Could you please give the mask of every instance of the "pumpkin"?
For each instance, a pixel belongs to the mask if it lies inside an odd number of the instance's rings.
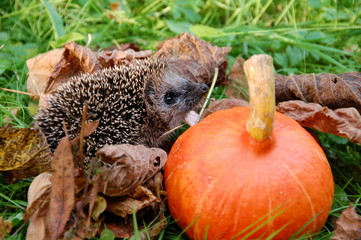
[[[246,61],[245,68],[250,88],[251,108],[239,107],[214,113],[186,131],[178,138],[172,148],[165,166],[165,185],[168,197],[168,205],[172,216],[191,239],[279,239],[284,240],[306,234],[316,234],[323,226],[328,216],[332,203],[334,188],[333,178],[328,161],[321,148],[311,135],[292,119],[274,111],[274,78],[272,58],[266,55],[257,55]]]

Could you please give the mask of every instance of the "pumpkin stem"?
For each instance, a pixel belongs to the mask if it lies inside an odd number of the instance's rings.
[[[244,64],[244,68],[248,81],[251,110],[250,117],[247,123],[247,130],[253,138],[259,141],[265,140],[267,138],[272,134],[275,108],[275,77],[273,64],[273,60],[271,56],[262,54],[263,55],[255,55],[248,59]]]

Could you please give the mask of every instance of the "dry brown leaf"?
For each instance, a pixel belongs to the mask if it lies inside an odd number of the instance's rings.
[[[124,218],[128,215],[131,215],[134,211],[135,213],[144,208],[149,206],[154,203],[158,201],[157,197],[155,197],[151,191],[145,187],[141,186],[139,186],[133,191],[135,192],[130,193],[128,197],[124,199],[118,198],[108,198],[107,201],[107,211],[109,211],[113,213],[118,216],[120,216]]]
[[[101,187],[101,179],[99,174],[92,179],[92,183],[87,183],[86,187],[83,191],[78,194],[77,200],[74,205],[75,205],[75,212],[72,216],[67,227],[67,232],[63,235],[74,235],[79,237],[83,239],[86,238],[91,238],[96,236],[100,229],[103,219],[99,218],[93,222],[91,216],[95,209],[97,211],[96,201],[98,196],[99,190]]]
[[[65,226],[70,217],[71,212],[73,208],[74,202],[74,161],[72,152],[71,143],[67,137],[64,137],[60,142],[54,154],[51,164],[53,172],[50,200],[49,207],[50,210],[47,215],[46,227],[49,232],[49,239],[57,239],[63,234]]]
[[[152,54],[152,50],[142,51],[137,51],[138,47],[132,44],[121,45],[121,49],[105,50],[97,54],[89,49],[73,42],[71,42],[64,45],[63,49],[56,49],[39,55],[27,61],[27,65],[29,70],[27,82],[27,88],[29,93],[32,93],[40,96],[39,107],[43,107],[46,106],[46,97],[52,94],[59,86],[68,81],[74,76],[84,73],[92,73],[100,69],[107,67],[112,67],[115,65],[127,64],[134,59],[149,58]]]
[[[128,49],[124,50],[115,49],[111,51],[107,50],[102,51],[98,54],[98,58],[101,64],[105,67],[111,67],[115,65],[121,65],[130,63],[132,60],[137,59],[142,59],[150,57],[152,55],[152,51],[151,50],[141,51],[136,51],[132,49]]]
[[[227,97],[232,98],[239,98],[248,100],[248,97],[249,99],[247,88],[248,90],[248,84],[246,76],[243,67],[243,65],[245,61],[243,58],[236,58],[236,59],[228,76],[230,83],[227,87],[226,92]]]
[[[131,237],[132,236],[133,228],[130,226],[126,224],[122,223],[117,223],[111,222],[105,224],[106,228],[111,230],[116,238],[125,238],[127,239]]]
[[[26,209],[26,214],[24,218],[26,220],[32,217],[36,211],[41,212],[43,211],[45,205],[49,203],[51,188],[52,174],[48,172],[44,172],[39,175],[35,177],[30,186],[28,192],[28,205]]]
[[[361,117],[358,111],[354,108],[347,108],[332,110],[315,103],[306,103],[302,101],[296,100],[294,101],[290,101],[279,103],[277,107],[277,111],[284,114],[289,117],[295,120],[304,127],[312,128],[326,133],[330,133],[336,135],[348,138],[351,142],[355,142],[361,145]]]
[[[62,84],[66,82],[74,76],[85,72],[90,73],[100,68],[97,59],[96,54],[89,49],[71,42],[65,45],[63,49],[57,49],[35,56],[37,57],[32,58],[27,61],[27,66],[29,70],[27,82],[27,88],[28,92],[39,95],[42,94],[51,94]]]
[[[157,51],[154,56],[159,57],[163,56],[170,59],[170,64],[172,69],[177,72],[186,79],[193,82],[202,82],[208,84],[212,82],[215,67],[219,68],[217,83],[222,84],[227,83],[226,72],[228,62],[225,58],[232,48],[228,47],[216,47],[207,42],[188,33],[185,33],[175,38],[170,38],[166,40],[159,46]]]
[[[96,130],[99,125],[99,121],[90,121],[86,123],[84,129],[84,137],[88,137],[89,136]]]
[[[103,188],[101,175],[95,175],[97,176],[93,177],[91,187],[89,191],[86,191],[84,195],[83,194],[83,198],[86,197],[86,201],[82,201],[85,203],[89,203],[89,212],[86,224],[86,227],[89,228],[91,227],[91,215],[94,211],[96,204],[97,197],[99,193],[102,186]]]
[[[354,108],[344,108],[332,110],[315,103],[306,103],[302,101],[296,100],[294,101],[288,101],[279,103],[276,109],[279,112],[297,121],[301,126],[318,130],[322,132],[333,134],[339,136],[348,138],[351,142],[355,142],[361,145],[361,117],[359,112]],[[214,112],[240,106],[244,107],[249,105],[247,102],[239,99],[223,99],[212,102],[205,112],[205,117]]]
[[[83,71],[87,73],[91,73],[99,69],[99,66],[97,57],[95,53],[88,48],[79,45],[74,42],[70,42],[66,44],[65,43],[64,48],[69,51],[68,56],[65,57],[67,58],[69,62],[72,62],[74,58],[75,59],[79,62],[82,72]]]
[[[49,170],[50,166],[51,153],[47,143],[42,133],[37,129],[21,128],[17,129],[9,127],[0,128],[0,171],[7,171],[2,173],[10,183],[19,180],[29,177],[33,177],[47,170]]]
[[[72,148],[74,155],[74,161],[79,165],[80,169],[76,168],[76,172],[82,171],[84,168],[84,155],[83,151],[84,145],[84,137],[88,137],[89,136],[96,130],[99,125],[99,121],[93,121],[85,122],[85,121],[87,117],[88,108],[86,103],[86,107],[84,109],[82,116],[81,129],[78,137],[77,135],[71,142],[72,144]],[[77,177],[77,174],[73,176]],[[79,186],[80,185],[75,186],[78,188]]]
[[[28,192],[28,206],[26,210],[26,215],[24,216],[24,220],[29,219],[29,225],[27,230],[26,239],[29,240],[43,240],[47,239],[45,222],[46,220],[46,215],[48,211],[50,195],[52,174],[45,172],[35,177],[30,186]]]
[[[276,75],[276,99],[280,102],[290,100],[301,100],[305,102],[310,102],[317,103],[323,106],[326,106],[332,109],[352,107],[356,108],[361,113],[361,73],[353,72],[349,72],[338,75],[322,73],[323,74],[307,74],[286,76]]]
[[[357,214],[355,209],[353,205],[351,204],[347,209],[343,211],[340,217],[337,221],[336,224],[336,228],[334,232],[334,234],[331,238],[331,240],[360,240],[361,238],[361,217]]]
[[[64,234],[64,239],[73,239],[75,236],[75,239],[91,239],[95,237],[99,232],[101,228],[102,222],[103,220],[101,219],[95,222],[92,222],[90,226],[87,226],[87,224],[86,219],[79,216],[77,216],[77,224],[75,227],[67,228],[67,230]]]
[[[223,100],[218,100],[211,102],[211,103],[204,113],[204,115],[205,117],[215,112],[222,110],[230,109],[236,107],[248,107],[249,105],[249,103],[241,99],[221,99]]]
[[[125,43],[118,46],[120,47],[116,48],[113,49],[117,49],[123,51],[130,49],[134,50],[135,51],[142,51],[139,49],[141,49],[136,43],[132,42],[128,43]],[[109,47],[108,49],[110,50]]]
[[[41,54],[40,54],[35,57],[30,59],[26,62],[29,72],[28,71],[27,87],[27,91],[31,93],[39,95],[44,92],[47,87],[49,83],[49,79],[54,71],[55,66],[61,65],[65,65],[64,52],[67,50],[63,49],[54,49],[54,50]]]
[[[157,148],[148,148],[142,145],[136,145],[123,144],[119,145],[106,146],[100,149],[96,154],[105,162],[114,166],[112,168],[104,167],[100,173],[105,179],[106,183],[106,187],[104,190],[104,194],[111,196],[121,196],[134,190],[140,185],[155,175],[162,168],[165,163],[167,156],[164,150]]]
[[[4,238],[8,236],[7,235],[11,232],[13,225],[13,223],[6,220],[2,220],[4,219],[1,217],[0,218],[0,239],[6,239]]]
[[[164,190],[163,183],[163,174],[160,172],[158,172],[154,177],[149,179],[145,184],[146,187],[150,190],[156,195],[158,199],[162,199],[162,196],[166,196],[166,191]]]

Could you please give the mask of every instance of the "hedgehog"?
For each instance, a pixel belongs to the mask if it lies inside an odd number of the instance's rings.
[[[47,106],[40,109],[35,119],[37,125],[43,132],[52,151],[56,148],[61,138],[67,134],[71,139],[77,136],[80,131],[83,110],[86,102],[88,106],[87,121],[100,121],[96,131],[85,139],[84,151],[86,158],[91,159],[99,149],[106,145],[126,144],[143,145],[150,147],[159,147],[163,140],[165,133],[179,125],[190,111],[197,105],[208,90],[208,86],[203,83],[190,82],[172,70],[168,60],[163,58],[148,58],[141,60],[134,60],[128,65],[115,66],[103,69],[91,74],[83,74],[73,78],[59,87],[54,94],[47,98]]]

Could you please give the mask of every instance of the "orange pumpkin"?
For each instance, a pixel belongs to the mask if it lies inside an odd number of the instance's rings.
[[[313,234],[319,231],[325,223],[332,204],[334,187],[332,174],[326,157],[321,148],[311,135],[306,131],[295,121],[279,113],[275,113],[273,130],[262,140],[257,140],[249,131],[246,125],[250,116],[250,108],[239,107],[233,109],[216,112],[188,130],[178,138],[171,151],[165,167],[165,184],[168,197],[168,205],[173,218],[178,219],[179,226],[183,229],[189,227],[186,233],[192,239],[212,239],[264,239],[268,238],[286,240],[293,236],[297,237],[306,233]]]

